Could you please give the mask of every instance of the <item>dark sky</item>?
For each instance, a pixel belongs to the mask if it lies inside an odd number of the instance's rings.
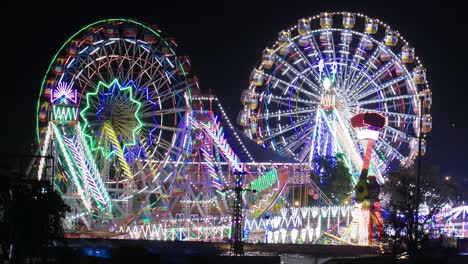
[[[239,99],[242,89],[246,88],[251,70],[260,60],[262,50],[276,40],[279,31],[296,23],[299,18],[312,16],[323,11],[351,11],[363,13],[380,19],[399,31],[416,49],[416,53],[427,69],[430,86],[433,92],[433,130],[428,139],[428,152],[423,161],[438,165],[444,175],[451,175],[459,179],[468,178],[466,168],[468,164],[468,117],[467,54],[466,19],[462,21],[462,5],[447,1],[296,1],[292,0],[260,2],[253,4],[249,1],[219,1],[208,4],[189,4],[179,1],[155,1],[114,1],[110,4],[96,4],[92,1],[86,3],[78,1],[63,2],[62,7],[42,5],[43,11],[26,14],[23,6],[12,11],[23,16],[7,26],[14,32],[8,40],[13,46],[12,54],[15,67],[15,78],[4,87],[2,108],[3,120],[1,155],[26,152],[34,137],[35,121],[35,108],[42,77],[53,55],[68,37],[87,24],[106,18],[125,17],[159,25],[162,30],[176,37],[180,48],[177,53],[190,55],[194,73],[199,77],[203,89],[212,89],[221,99],[233,120],[241,105]],[[8,69],[6,76],[11,75]]]

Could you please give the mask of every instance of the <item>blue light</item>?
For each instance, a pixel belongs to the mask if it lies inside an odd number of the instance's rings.
[[[83,251],[83,255],[88,256],[103,258],[110,258],[110,254],[107,248],[84,248]]]

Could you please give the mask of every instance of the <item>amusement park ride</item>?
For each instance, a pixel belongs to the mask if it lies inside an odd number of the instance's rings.
[[[120,237],[165,240],[186,240],[225,241],[232,235],[230,207],[236,200],[236,191],[228,188],[236,183],[235,172],[245,172],[240,188],[256,190],[257,193],[241,191],[242,217],[245,221],[243,233],[235,232],[245,240],[272,243],[322,243],[331,242],[368,244],[367,235],[363,239],[360,231],[366,224],[352,206],[333,204],[310,177],[310,171],[318,169],[314,161],[317,156],[343,154],[355,185],[365,178],[358,178],[364,165],[375,178],[375,184],[384,182],[387,171],[391,166],[410,166],[418,153],[419,123],[423,134],[431,131],[431,93],[426,82],[426,72],[409,43],[397,32],[381,21],[361,14],[333,12],[302,19],[294,27],[281,31],[274,45],[265,49],[259,66],[253,70],[249,86],[241,95],[242,108],[237,119],[240,129],[230,122],[217,96],[202,94],[196,77],[190,76],[191,65],[188,57],[176,54],[177,42],[155,26],[128,19],[112,19],[99,21],[82,28],[65,42],[53,58],[43,79],[37,109],[37,137],[40,156],[54,155],[55,160],[38,159],[30,171],[40,179],[46,177],[74,210],[64,219],[69,232],[82,232],[91,237],[94,230],[120,233]],[[384,122],[375,133],[372,143],[367,143],[368,155],[363,156],[367,144],[353,129],[351,118],[354,114],[375,115],[384,118]],[[426,143],[422,138],[422,153]]]

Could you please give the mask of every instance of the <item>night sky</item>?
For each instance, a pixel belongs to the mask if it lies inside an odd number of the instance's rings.
[[[14,47],[10,56],[14,56],[15,74],[3,89],[2,118],[2,155],[28,153],[35,136],[35,112],[41,81],[52,57],[66,39],[87,24],[106,18],[130,18],[157,25],[164,31],[175,37],[179,46],[177,54],[191,56],[192,70],[199,78],[202,89],[210,89],[219,96],[233,122],[241,106],[239,99],[242,90],[247,87],[251,70],[260,62],[262,50],[274,42],[279,31],[295,24],[299,18],[312,16],[324,11],[347,11],[363,13],[382,20],[396,29],[416,48],[416,54],[427,69],[429,83],[433,94],[433,129],[428,138],[427,154],[422,161],[439,165],[442,175],[450,175],[462,181],[468,186],[466,168],[468,164],[468,108],[467,61],[466,21],[462,23],[462,5],[439,0],[437,4],[429,3],[435,1],[300,1],[284,0],[250,4],[233,1],[220,1],[208,4],[187,4],[180,1],[115,1],[111,4],[97,4],[93,2],[70,1],[62,3],[62,7],[42,5],[43,11],[25,15],[23,7],[13,10],[19,18],[6,26],[15,32],[5,39]],[[10,69],[3,74],[10,77]]]

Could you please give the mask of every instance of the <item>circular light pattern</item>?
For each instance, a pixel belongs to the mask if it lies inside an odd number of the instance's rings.
[[[388,123],[382,130],[376,143],[372,159],[371,173],[376,174],[381,182],[388,168],[397,162],[403,165],[410,165],[418,151],[417,145],[420,132],[427,133],[431,130],[432,120],[429,113],[432,100],[431,93],[427,84],[426,71],[415,54],[414,49],[399,33],[380,21],[360,14],[344,12],[325,13],[298,20],[298,25],[280,32],[274,45],[264,50],[261,62],[253,71],[250,80],[250,85],[242,94],[241,101],[244,105],[237,119],[247,135],[258,143],[283,155],[312,165],[318,156],[345,154],[347,166],[357,175],[362,165],[362,154],[365,148],[365,142],[358,140],[350,124],[350,117],[359,112],[376,112],[384,115]],[[426,146],[423,139],[423,152]]]
[[[187,77],[191,67],[187,56],[177,56],[174,48],[178,45],[173,38],[165,36],[156,26],[150,26],[134,20],[124,19],[110,19],[96,22],[85,27],[69,38],[53,58],[43,80],[38,106],[38,140],[42,145],[42,153],[53,153],[56,158],[56,169],[59,175],[53,180],[56,187],[77,212],[91,214],[103,219],[117,219],[137,214],[142,208],[127,205],[131,203],[148,204],[157,199],[159,208],[170,208],[170,201],[162,198],[172,193],[178,168],[174,164],[183,161],[182,135],[188,131],[186,127],[186,111],[189,105],[191,87],[194,83]],[[51,141],[54,147],[50,148]]]

